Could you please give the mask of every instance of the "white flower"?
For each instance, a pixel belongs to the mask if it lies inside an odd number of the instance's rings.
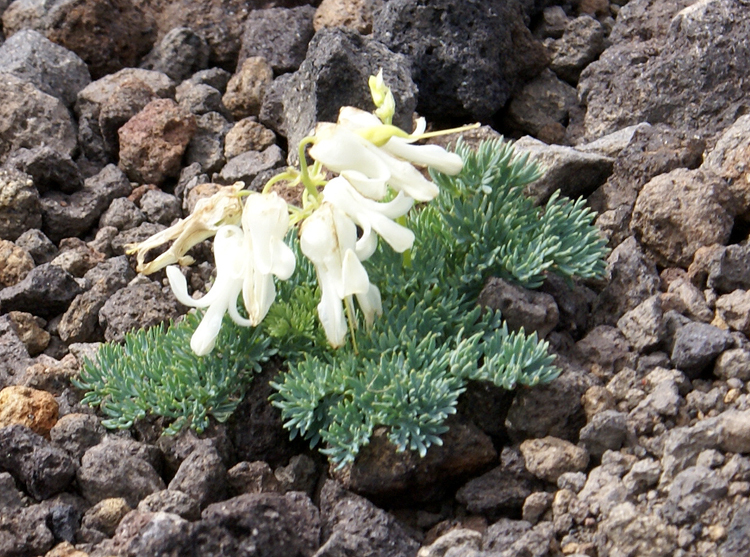
[[[310,149],[310,156],[330,170],[343,176],[363,195],[379,201],[386,194],[386,184],[418,201],[428,201],[436,197],[439,191],[436,185],[425,178],[413,164],[432,167],[447,174],[457,174],[464,164],[458,154],[450,153],[438,145],[412,145],[424,131],[425,122],[421,118],[415,134],[409,135],[393,126],[384,124],[373,114],[351,107],[343,107],[340,112],[338,124],[324,123],[317,125],[315,133],[316,141]]]
[[[242,217],[242,225],[244,232],[245,251],[250,259],[245,275],[242,292],[250,323],[254,326],[258,325],[265,317],[275,298],[276,292],[272,274],[283,280],[287,280],[294,271],[296,262],[293,251],[284,243],[284,238],[289,228],[289,216],[286,202],[273,192],[269,194],[253,193],[247,197]]]
[[[325,202],[302,224],[300,235],[300,248],[315,266],[322,294],[318,309],[318,313],[329,343],[334,347],[339,347],[344,344],[347,331],[347,324],[342,302],[350,303],[350,296],[356,295],[365,316],[366,324],[371,324],[375,315],[382,312],[379,290],[370,283],[367,273],[355,252],[357,238],[356,225],[347,215],[329,203]]]
[[[209,292],[197,301],[188,295],[186,278],[177,266],[167,266],[166,271],[172,290],[179,302],[187,306],[202,308],[208,308],[201,322],[191,338],[191,348],[199,357],[208,354],[213,348],[220,330],[223,317],[227,311],[235,322],[244,326],[249,325],[249,321],[240,316],[237,309],[237,299],[242,290],[246,265],[246,259],[242,257],[244,234],[238,226],[226,225],[219,228],[214,239],[214,251],[216,266],[216,279]]]
[[[176,298],[184,305],[208,309],[191,340],[191,347],[197,355],[202,356],[209,353],[214,347],[224,314],[228,312],[234,322],[242,326],[257,326],[265,317],[276,295],[273,274],[285,281],[293,273],[295,266],[294,254],[283,240],[289,226],[289,219],[286,203],[274,193],[268,195],[254,193],[247,197],[241,220],[243,228],[233,225],[226,225],[219,228],[214,241],[214,252],[216,267],[216,279],[209,292],[203,297],[197,300],[189,296],[185,277],[176,266],[169,266],[166,270],[169,281]],[[238,313],[237,303],[241,292],[249,318],[245,318]]]
[[[343,212],[353,220],[363,231],[362,236],[356,243],[355,252],[362,262],[371,256],[377,246],[377,236],[372,233],[373,230],[389,244],[396,252],[401,253],[410,248],[414,241],[414,233],[407,228],[398,224],[393,220],[406,214],[412,208],[413,200],[400,192],[395,199],[386,203],[374,201],[363,196],[343,177],[336,177],[328,182],[323,191],[323,199]]]

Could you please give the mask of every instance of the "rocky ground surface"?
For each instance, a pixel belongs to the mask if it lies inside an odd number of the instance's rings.
[[[746,0],[431,0],[325,0],[321,2],[242,0],[0,0],[4,38],[0,52],[0,556],[189,556],[652,557],[745,556],[750,555],[750,217],[750,64],[750,3]],[[611,247],[607,281],[570,285],[552,279],[537,293],[492,280],[483,294],[513,322],[546,334],[564,372],[550,385],[508,393],[476,384],[466,394],[443,447],[433,447],[425,459],[393,452],[381,432],[347,472],[331,474],[321,456],[289,442],[267,400],[273,370],[265,371],[232,420],[199,437],[192,433],[160,438],[157,425],[145,423],[128,432],[108,432],[69,381],[98,343],[184,313],[160,276],[137,277],[123,248],[186,215],[199,198],[239,179],[255,189],[287,162],[287,150],[318,121],[332,121],[343,103],[369,108],[366,78],[383,67],[400,109],[397,122],[408,129],[415,109],[439,127],[476,121],[515,139],[549,169],[529,190],[541,202],[557,189],[570,196],[586,196]],[[211,279],[210,249],[188,278],[195,290]]]

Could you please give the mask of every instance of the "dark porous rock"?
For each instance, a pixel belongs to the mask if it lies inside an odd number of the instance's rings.
[[[624,413],[613,410],[606,410],[593,416],[589,423],[581,430],[579,440],[593,458],[601,458],[605,451],[610,450],[616,451],[627,444],[632,435],[627,422],[627,417]]]
[[[263,555],[268,557],[311,556],[320,545],[321,525],[320,513],[307,496],[297,491],[285,495],[273,493],[246,494],[209,506],[203,511],[201,523],[209,530],[215,528],[232,533],[240,547],[257,548],[248,555]]]
[[[248,186],[252,183],[255,178],[266,171],[283,167],[285,162],[284,153],[277,145],[272,145],[261,152],[253,151],[248,151],[237,156],[229,160],[226,165],[222,168],[220,174],[214,174],[213,181],[222,184],[230,185],[238,181],[242,181]]]
[[[33,505],[28,507],[17,509],[3,509],[0,513],[0,555],[11,557],[33,557],[39,555],[43,555],[52,548],[55,543],[55,537],[48,525],[49,511],[42,505]]]
[[[573,84],[577,83],[582,70],[597,58],[605,50],[605,30],[602,24],[596,19],[588,15],[582,15],[566,24],[563,36],[553,43],[550,69],[561,78]]]
[[[750,244],[735,244],[727,246],[709,246],[697,252],[690,273],[694,278],[693,282],[702,286],[706,285],[714,290],[719,294],[731,293],[737,289],[750,290]]]
[[[196,72],[207,68],[209,63],[209,46],[203,37],[188,27],[176,27],[168,32],[142,62],[141,67],[151,70],[162,72],[176,82],[183,81]]]
[[[665,517],[675,524],[693,524],[700,519],[702,515],[713,502],[726,496],[728,489],[727,480],[718,472],[702,466],[693,466],[682,471],[674,478],[670,486],[664,512]]]
[[[211,173],[219,170],[225,165],[224,150],[224,139],[231,128],[231,124],[218,112],[209,112],[196,117],[197,128],[195,134],[188,145],[185,158],[187,164],[199,163],[204,172]]]
[[[110,226],[114,227],[121,231],[134,228],[145,221],[145,216],[135,204],[135,203],[127,198],[122,197],[113,200],[109,207],[102,215],[99,220],[99,228]]]
[[[72,107],[76,100],[78,92],[90,83],[91,79],[86,64],[74,53],[52,42],[39,32],[32,30],[22,30],[8,38],[0,47],[0,72],[11,74],[31,82],[40,90],[59,99],[68,107]]]
[[[606,285],[595,302],[592,310],[594,323],[599,324],[614,325],[621,316],[651,296],[659,292],[660,280],[655,263],[647,257],[634,237],[629,237],[613,250],[608,259],[608,275]]]
[[[0,238],[6,240],[13,241],[30,229],[36,229],[41,227],[40,202],[38,191],[34,186],[32,179],[28,174],[13,169],[0,169]]]
[[[82,240],[73,236],[72,238],[66,238],[60,241],[60,252],[50,263],[64,269],[74,276],[79,278],[83,277],[86,273],[100,263],[104,261],[105,255],[94,250]]]
[[[228,470],[228,480],[231,490],[236,494],[269,492],[282,492],[279,483],[270,466],[267,463],[260,461],[251,462],[243,461]]]
[[[190,80],[186,80],[178,86],[176,90],[175,99],[180,106],[192,113],[198,115],[214,112],[227,112],[222,100],[222,93],[212,86],[200,83],[196,83]]]
[[[512,439],[521,440],[527,438],[541,438],[549,435],[574,442],[578,441],[578,433],[585,424],[585,414],[581,402],[581,397],[592,384],[593,380],[588,374],[577,370],[566,370],[555,381],[529,389],[519,390],[513,401],[506,420],[506,426]]]
[[[456,500],[467,508],[470,513],[482,514],[491,518],[500,516],[510,513],[520,513],[526,498],[540,487],[540,482],[533,477],[526,469],[523,457],[518,451],[507,447],[502,450],[500,465],[486,473],[469,481],[456,492]]]
[[[75,109],[78,120],[78,139],[82,150],[91,161],[102,163],[116,162],[119,150],[118,129],[154,99],[168,97],[174,95],[174,85],[168,76],[160,72],[134,68],[126,68],[92,82],[79,93]]]
[[[24,507],[23,494],[17,487],[12,475],[7,472],[0,472],[0,508],[5,510],[19,508]]]
[[[283,493],[293,491],[305,492],[311,497],[320,477],[318,467],[312,459],[306,455],[297,455],[291,458],[287,466],[280,467],[275,470],[274,475],[278,483],[278,490]]]
[[[485,534],[484,548],[495,552],[502,557],[514,557],[520,555],[554,555],[558,549],[558,545],[555,534],[555,528],[551,522],[542,522],[525,531],[522,525],[518,528],[519,537],[511,535],[507,536],[500,534],[507,532],[506,527],[494,529],[499,523],[490,526]],[[522,523],[525,521],[508,521]]]
[[[613,43],[598,60],[584,70],[579,85],[579,93],[587,105],[585,121],[587,136],[592,138],[641,121],[661,122],[709,136],[714,135],[732,123],[743,106],[750,87],[750,47],[743,40],[750,32],[750,23],[743,17],[748,7],[740,0],[713,0],[686,8],[692,2],[670,1],[659,7],[660,15],[650,8],[653,3],[643,0],[626,7],[610,37]],[[639,10],[651,29],[626,16]],[[710,57],[704,57],[705,52],[715,53]]]
[[[540,73],[548,61],[545,49],[532,36],[524,22],[519,3],[496,0],[479,3],[462,2],[458,4],[445,0],[425,4],[416,0],[398,0],[386,3],[373,22],[373,37],[382,42],[390,49],[409,58],[412,63],[412,75],[421,93],[419,100],[419,111],[431,120],[444,121],[448,119],[487,120],[503,107],[515,90],[527,80]]]
[[[96,416],[90,414],[73,413],[62,416],[50,430],[50,437],[55,445],[64,449],[79,462],[88,449],[100,443],[104,437],[105,431],[100,421]]]
[[[92,285],[90,289],[78,295],[72,302],[62,318],[58,326],[58,334],[64,342],[69,343],[102,341],[104,337],[104,331],[100,324],[99,312],[109,298],[119,290],[123,288],[135,277],[135,273],[128,263],[127,257],[123,255],[109,259],[101,263],[87,273],[84,277]]]
[[[147,328],[180,316],[179,304],[170,291],[166,292],[160,285],[145,278],[135,280],[125,288],[118,291],[107,300],[99,312],[100,323],[104,329],[104,336],[107,341],[122,341],[126,333],[135,328]]]
[[[36,228],[29,229],[16,239],[15,244],[29,253],[37,265],[50,262],[58,254],[58,248],[45,234]]]
[[[372,110],[372,97],[367,83],[369,76],[374,75],[382,68],[385,82],[390,87],[395,99],[396,111],[393,124],[407,131],[413,130],[412,118],[417,102],[417,87],[413,81],[408,59],[404,56],[395,54],[380,42],[361,36],[355,32],[339,28],[322,30],[315,35],[310,43],[306,59],[283,87],[283,123],[278,127],[262,116],[261,122],[283,132],[291,146],[297,145],[301,139],[309,134],[317,122],[336,122],[341,106],[354,106],[368,111]],[[297,149],[291,149],[289,154],[290,164],[297,161]]]
[[[80,519],[80,515],[78,511],[73,505],[67,504],[55,504],[50,510],[47,523],[56,540],[71,543],[76,542],[76,533],[79,528]]]
[[[10,153],[19,148],[31,148],[43,144],[55,149],[64,155],[70,156],[74,154],[77,146],[75,125],[67,108],[61,100],[41,91],[28,80],[19,78],[11,74],[3,74],[3,78],[0,82],[0,97],[4,99],[0,111],[0,161],[5,160]]]
[[[27,367],[33,363],[27,348],[23,341],[19,337],[15,325],[8,315],[0,316],[0,388],[10,385],[10,377],[23,372]]]
[[[118,497],[124,498],[131,507],[135,508],[141,500],[150,494],[166,488],[162,479],[154,468],[138,450],[138,442],[106,440],[90,448],[84,453],[77,474],[77,479],[81,494],[93,505],[104,499]]]
[[[288,136],[284,114],[284,99],[285,92],[290,84],[293,80],[294,74],[291,73],[278,76],[273,81],[266,89],[263,101],[258,116],[258,121],[269,128],[279,133],[284,136]]]
[[[244,25],[238,62],[238,67],[249,57],[262,56],[271,66],[276,75],[296,71],[305,58],[308,44],[314,35],[313,20],[316,9],[312,6],[306,5],[290,9],[280,8],[259,9],[251,11]]]
[[[498,458],[491,439],[472,423],[460,417],[451,417],[447,422],[450,428],[442,437],[443,444],[430,447],[423,458],[413,451],[398,451],[396,446],[388,440],[388,432],[383,428],[376,429],[368,445],[362,448],[354,463],[341,470],[331,470],[331,474],[349,490],[365,495],[383,498],[403,498],[417,500],[426,500],[438,498],[443,495],[447,485],[484,469]]]
[[[612,172],[614,160],[610,157],[592,153],[582,152],[570,147],[558,145],[547,145],[541,141],[527,136],[515,141],[514,146],[519,153],[529,153],[531,160],[545,169],[545,173],[542,177],[525,187],[525,192],[539,204],[544,204],[555,191],[560,190],[560,194],[572,198],[589,195],[604,183]]]
[[[210,426],[199,436],[193,429],[186,428],[173,436],[162,435],[156,442],[158,447],[162,454],[168,473],[175,474],[189,456],[196,451],[207,452],[216,451],[226,467],[235,461],[233,449],[224,424]]]
[[[195,84],[206,85],[213,87],[222,93],[225,91],[232,74],[219,67],[214,67],[205,70],[199,71],[192,75],[188,81]]]
[[[182,218],[182,211],[181,204],[178,198],[160,190],[148,190],[141,198],[139,202],[139,207],[149,221],[167,226],[177,219]]]
[[[196,500],[201,508],[205,508],[208,504],[220,501],[226,497],[228,484],[227,479],[227,470],[215,448],[203,445],[198,447],[183,461],[167,489],[181,491]]]
[[[27,492],[33,497],[39,500],[47,499],[54,495],[66,490],[76,475],[76,464],[68,453],[52,444],[26,427],[19,425],[11,425],[0,429],[0,446],[4,447],[0,455],[0,469],[10,472],[16,480],[25,486]]]
[[[149,52],[155,40],[153,21],[141,8],[138,4],[124,0],[65,0],[53,4],[46,18],[47,24],[46,35],[52,41],[78,54],[88,66],[92,77],[96,79],[128,66],[134,66],[139,58]]]
[[[620,330],[634,349],[639,352],[650,352],[657,348],[665,339],[667,331],[662,304],[662,298],[659,294],[648,298],[635,308],[627,312],[618,320],[617,325]]]
[[[708,418],[698,421],[695,425],[688,427],[677,427],[667,432],[663,442],[663,452],[661,462],[663,471],[660,480],[660,485],[668,486],[677,474],[691,466],[695,466],[700,453],[705,450],[714,450],[719,448],[721,435],[720,424],[717,418]]]
[[[695,378],[703,371],[711,366],[720,353],[733,345],[733,340],[729,332],[709,324],[692,322],[679,329],[675,334],[674,347],[672,351],[671,359],[675,367],[683,371],[691,378]]]
[[[742,557],[750,552],[750,503],[747,502],[735,507],[732,512],[732,518],[727,528],[727,536],[720,546],[720,554],[724,557]]]
[[[166,226],[159,224],[148,222],[144,222],[138,226],[115,234],[110,241],[110,248],[112,253],[118,255],[122,255],[126,254],[129,245],[139,243],[156,234],[166,229]],[[113,228],[105,228],[107,229],[117,231]]]
[[[486,550],[500,552],[508,549],[526,533],[530,530],[532,526],[529,522],[522,520],[514,520],[507,518],[501,518],[487,529],[484,536],[484,547]]]
[[[57,192],[50,192],[41,199],[45,233],[53,241],[58,242],[63,238],[79,236],[90,230],[114,199],[129,195],[132,188],[125,174],[114,165],[108,165],[100,172],[85,181],[84,188],[70,195]]]
[[[147,104],[143,109],[118,130],[120,149],[120,166],[132,180],[142,183],[162,184],[165,179],[178,177],[183,154],[196,131],[196,123],[194,115],[182,108],[170,99],[156,99]]]
[[[633,207],[643,186],[655,177],[679,168],[696,168],[701,165],[705,143],[692,135],[676,130],[665,125],[652,125],[644,124],[632,128],[633,132],[625,147],[616,156],[612,174],[607,181],[589,197],[589,205],[600,214],[596,223],[610,240],[610,245],[615,246],[625,240],[630,233],[629,228]]]
[[[556,126],[564,133],[564,126],[568,123],[569,112],[577,102],[577,95],[574,87],[562,81],[550,70],[544,70],[541,74],[529,82],[514,95],[508,107],[507,117],[511,125],[525,134],[529,134],[548,143],[549,134],[545,131]],[[563,140],[561,135],[558,140]]]
[[[5,163],[6,168],[13,168],[27,174],[32,178],[33,182],[39,193],[43,194],[50,190],[54,190],[69,194],[79,190],[84,187],[84,179],[80,170],[70,157],[61,153],[49,146],[41,145],[30,149],[22,148],[14,151]]]
[[[723,244],[729,240],[734,223],[734,218],[730,192],[722,180],[701,170],[678,169],[656,177],[644,185],[634,206],[631,227],[637,239],[654,254],[658,262],[665,266],[674,265],[685,268],[689,266],[698,248],[716,243]]]
[[[510,330],[516,331],[523,328],[527,334],[534,332],[541,338],[545,338],[558,325],[559,312],[554,299],[550,294],[526,289],[512,284],[500,278],[491,277],[486,283],[478,299],[479,305],[500,311]]]
[[[24,280],[13,286],[0,290],[0,304],[4,311],[19,311],[32,313],[44,317],[51,317],[65,311],[73,300],[81,291],[81,287],[72,275],[60,267],[47,262],[31,270]]]
[[[167,489],[150,494],[138,504],[138,510],[142,512],[163,512],[176,514],[187,520],[194,521],[200,519],[200,505],[194,498],[184,492],[172,489]]]
[[[352,555],[388,557],[415,557],[420,546],[391,515],[380,509],[367,500],[344,490],[338,483],[328,479],[323,486],[320,497],[320,504],[322,524],[321,540],[323,544],[317,552],[315,557],[331,557],[343,555]]]

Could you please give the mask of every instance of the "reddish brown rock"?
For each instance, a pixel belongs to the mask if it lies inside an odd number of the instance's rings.
[[[250,151],[263,151],[268,147],[275,143],[275,133],[253,119],[249,118],[245,118],[235,124],[225,137],[224,156],[228,160],[245,152]]]
[[[323,28],[336,27],[346,27],[357,31],[362,34],[369,34],[372,30],[373,16],[373,12],[376,2],[372,0],[323,0],[317,10],[315,14],[313,22],[314,28],[317,31]]]
[[[162,184],[166,178],[178,176],[182,157],[197,127],[194,115],[182,108],[170,99],[158,99],[149,103],[144,109],[131,119],[119,130],[120,154],[120,166],[131,180],[141,183]]]
[[[0,391],[0,428],[16,424],[26,426],[39,435],[48,436],[50,430],[57,420],[58,416],[58,405],[53,395],[47,392],[21,386],[9,386]]]

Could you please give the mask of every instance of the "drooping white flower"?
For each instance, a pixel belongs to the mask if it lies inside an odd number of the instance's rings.
[[[289,228],[289,216],[286,202],[274,192],[268,194],[252,193],[247,197],[242,217],[245,251],[250,260],[243,282],[243,298],[250,322],[254,326],[258,325],[265,317],[275,298],[276,291],[272,275],[286,281],[294,271],[296,262],[293,251],[284,243],[284,238]]]
[[[381,313],[380,296],[375,286],[370,283],[367,273],[355,252],[357,238],[356,225],[346,214],[329,203],[324,202],[314,213],[303,222],[300,233],[300,246],[302,251],[312,262],[315,266],[322,294],[318,309],[318,313],[329,343],[334,347],[339,347],[344,344],[347,331],[347,324],[343,306],[343,302],[349,303],[350,296],[356,295],[369,326],[376,314]]]
[[[415,238],[412,231],[393,220],[406,214],[412,208],[413,200],[401,192],[391,202],[380,202],[369,199],[359,193],[345,178],[340,176],[329,181],[323,191],[323,199],[343,212],[357,224],[363,231],[361,238],[356,242],[355,251],[360,261],[364,261],[371,256],[377,246],[377,237],[373,231],[387,242],[396,252],[401,253],[412,247]]]
[[[244,235],[241,228],[235,225],[226,225],[219,228],[214,239],[214,252],[216,267],[216,279],[209,292],[200,299],[193,299],[188,293],[186,279],[177,266],[166,267],[166,273],[175,296],[182,305],[200,308],[208,308],[191,339],[191,348],[199,356],[206,355],[214,348],[224,314],[228,311],[231,318],[240,325],[247,326],[250,322],[240,315],[237,308],[237,300],[242,290],[247,261],[243,256]]]

